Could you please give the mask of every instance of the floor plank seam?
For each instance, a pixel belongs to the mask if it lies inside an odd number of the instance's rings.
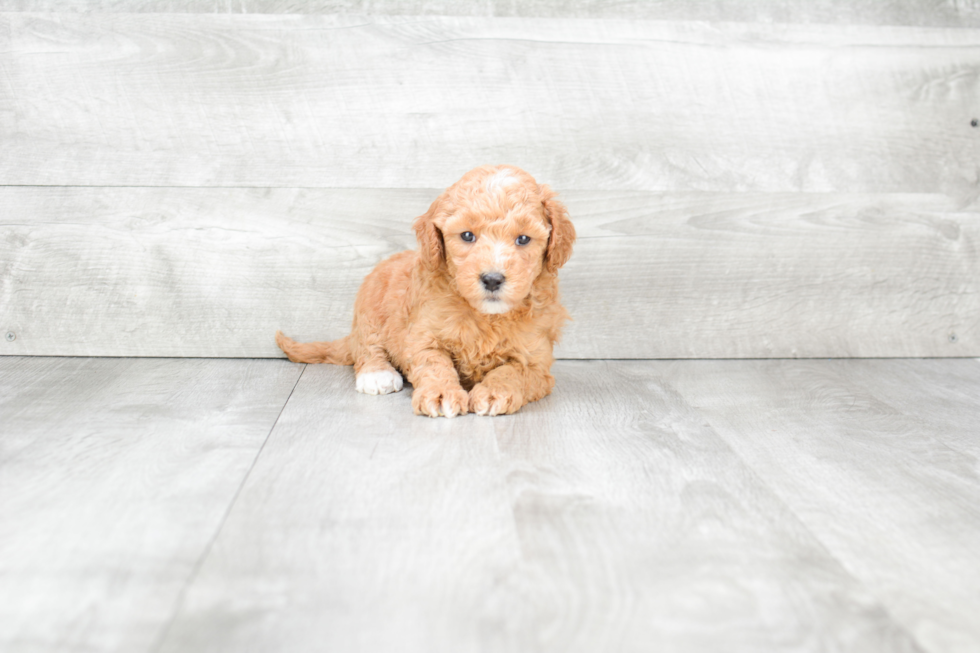
[[[843,574],[875,600],[876,607],[885,613],[897,631],[904,633],[917,646],[916,650],[924,653],[930,651],[915,635],[892,611],[878,593],[874,591],[846,565],[844,561],[830,549],[826,542],[803,520],[772,484],[768,482],[744,456],[739,452],[734,443],[724,436],[723,430],[716,427],[709,415],[704,415],[705,420],[715,434],[729,449],[758,483],[768,491],[775,501],[785,509],[787,513],[792,515],[798,527],[810,535],[815,545],[826,554],[828,558],[836,562]]]
[[[277,426],[279,421],[308,366],[304,364],[302,369],[274,421],[266,437],[260,446],[253,460],[242,479],[212,535],[209,539],[177,597],[171,615],[156,641],[150,649],[151,653],[157,653],[165,642],[174,624],[186,597],[187,592],[197,577],[204,563],[210,555],[212,549],[250,476]]]

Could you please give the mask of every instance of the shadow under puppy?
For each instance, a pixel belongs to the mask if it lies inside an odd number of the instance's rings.
[[[482,415],[510,414],[550,393],[555,381],[549,371],[553,361],[553,346],[568,315],[559,301],[557,271],[571,255],[575,232],[566,209],[547,185],[539,185],[528,173],[514,166],[484,166],[472,170],[441,194],[414,224],[419,250],[403,252],[384,260],[365,278],[355,301],[352,333],[332,342],[298,343],[277,332],[275,341],[294,362],[354,365],[357,390],[371,395],[401,391],[404,373],[414,387],[412,401],[415,414],[451,417],[472,412]]]

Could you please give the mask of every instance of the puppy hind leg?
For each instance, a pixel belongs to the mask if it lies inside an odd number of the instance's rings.
[[[402,376],[389,362],[386,352],[378,345],[367,347],[363,352],[360,352],[355,364],[356,388],[358,392],[375,395],[381,395],[401,391],[404,384]]]
[[[400,373],[389,364],[386,369],[376,369],[369,371],[362,371],[356,374],[356,390],[365,394],[380,395],[398,392],[403,389],[403,378]]]

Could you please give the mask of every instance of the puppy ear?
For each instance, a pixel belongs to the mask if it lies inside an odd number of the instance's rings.
[[[546,267],[548,271],[554,273],[567,262],[572,253],[572,246],[576,236],[575,229],[568,217],[568,212],[563,203],[555,199],[556,195],[547,185],[541,185],[541,191],[543,199],[544,212],[552,227],[545,256]]]
[[[420,259],[426,268],[434,271],[442,265],[445,259],[443,238],[441,233],[434,223],[434,216],[441,200],[437,199],[430,207],[426,213],[416,218],[413,224],[419,246],[419,253]]]

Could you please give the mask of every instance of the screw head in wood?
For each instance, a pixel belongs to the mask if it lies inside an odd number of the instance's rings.
[[[958,337],[955,333],[951,333],[948,338],[950,343],[955,343],[958,341]]]
[[[16,334],[13,332],[7,332],[5,336],[6,340],[9,342],[13,342],[16,338]]]
[[[975,118],[971,120],[971,126],[975,128],[979,126],[980,126],[980,119]]]

